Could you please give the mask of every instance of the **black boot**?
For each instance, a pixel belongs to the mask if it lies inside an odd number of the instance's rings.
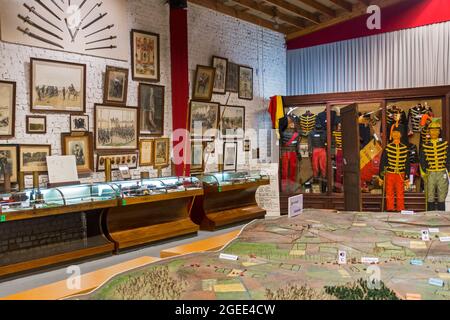
[[[446,210],[446,203],[444,202],[439,202],[437,206],[439,212],[440,211],[445,212]]]
[[[434,202],[428,202],[427,207],[427,211],[436,211],[436,207]]]

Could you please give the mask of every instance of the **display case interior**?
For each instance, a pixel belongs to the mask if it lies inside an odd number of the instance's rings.
[[[254,170],[252,171],[224,172],[212,173],[206,173],[196,177],[209,186],[221,186],[242,184],[247,183],[251,183],[260,181],[269,180],[269,176],[261,171]]]

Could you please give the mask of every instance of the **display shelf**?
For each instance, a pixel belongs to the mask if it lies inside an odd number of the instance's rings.
[[[212,231],[228,225],[265,217],[266,211],[260,208],[256,201],[256,193],[259,187],[270,184],[270,178],[258,171],[226,172],[221,173],[205,174],[199,177],[203,182],[205,195],[197,197],[191,214],[192,221],[199,225],[202,230],[207,230]]]

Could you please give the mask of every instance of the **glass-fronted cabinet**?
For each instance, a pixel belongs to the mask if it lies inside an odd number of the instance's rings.
[[[242,171],[238,172],[228,172],[212,173],[208,173],[198,176],[201,181],[206,184],[210,186],[220,186],[235,185],[255,182],[262,181],[266,181],[270,180],[268,175],[259,171]]]

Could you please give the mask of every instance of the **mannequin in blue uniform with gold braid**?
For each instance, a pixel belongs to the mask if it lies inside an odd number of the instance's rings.
[[[445,202],[449,189],[448,170],[450,170],[450,155],[448,142],[440,138],[441,132],[441,126],[438,121],[434,121],[428,126],[430,137],[428,142],[423,143],[420,154],[420,162],[422,170],[426,173],[427,211],[435,211],[436,209],[440,211],[445,211]],[[438,202],[436,207],[436,192],[437,194]]]

